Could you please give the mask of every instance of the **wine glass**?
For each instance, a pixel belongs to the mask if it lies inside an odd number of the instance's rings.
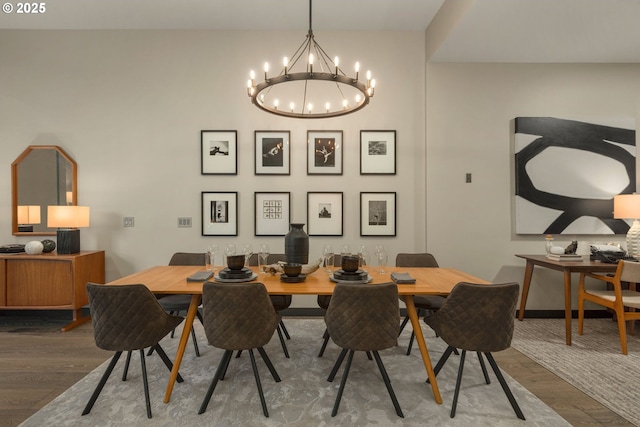
[[[251,244],[245,244],[243,247],[243,253],[245,257],[245,266],[248,266],[249,264],[249,260],[251,256],[253,253],[253,249]]]
[[[333,249],[331,245],[325,245],[323,249],[323,253],[325,270],[327,273],[331,274],[334,262],[334,254]]]
[[[206,256],[207,258],[207,271],[215,271],[215,260],[218,250],[218,246],[215,244],[211,244],[208,248]]]
[[[259,256],[258,254],[259,260],[258,258],[259,264],[259,271],[262,272],[267,264],[268,259],[270,252],[269,245],[267,244],[261,244],[259,248]]]
[[[366,245],[362,244],[359,247],[358,252],[360,268],[364,270],[365,270],[368,264],[368,251]]]
[[[236,254],[236,249],[235,244],[228,244],[225,249],[225,256],[226,254],[225,261],[226,263],[226,257],[230,256],[232,256]]]
[[[377,261],[378,271],[381,275],[382,274],[386,273],[386,269],[388,261],[388,256],[387,252],[383,249],[381,249],[381,250],[377,255]]]

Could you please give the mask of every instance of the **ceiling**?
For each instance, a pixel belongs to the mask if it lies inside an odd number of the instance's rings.
[[[322,31],[344,30],[353,31],[425,31],[442,6],[463,7],[464,11],[459,18],[447,24],[450,30],[429,60],[441,62],[573,62],[640,63],[640,26],[636,23],[640,14],[640,0],[316,0],[313,4],[313,31],[320,40]],[[306,32],[309,26],[309,3],[305,0],[50,0],[42,14],[1,13],[0,28],[5,29],[197,29],[232,30],[290,30]],[[8,0],[15,7],[17,2]]]

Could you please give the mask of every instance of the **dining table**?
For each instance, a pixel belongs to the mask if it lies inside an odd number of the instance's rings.
[[[448,295],[457,283],[462,282],[485,284],[489,282],[452,268],[414,267],[391,267],[382,272],[372,268],[368,269],[368,285],[373,285],[392,282],[391,273],[408,273],[416,282],[412,284],[398,284],[398,294],[403,297],[416,340],[435,401],[441,405],[442,400],[414,302],[413,295]],[[164,397],[164,403],[169,402],[187,344],[190,333],[201,299],[204,282],[186,280],[190,276],[203,270],[203,266],[154,266],[106,283],[108,285],[143,284],[156,295],[186,294],[192,296]],[[253,272],[251,281],[263,283],[270,295],[331,295],[336,284],[333,274],[321,268],[306,276],[303,281],[296,283],[281,280],[281,275],[258,271],[257,267],[251,267]],[[209,281],[214,281],[218,277],[216,273]]]

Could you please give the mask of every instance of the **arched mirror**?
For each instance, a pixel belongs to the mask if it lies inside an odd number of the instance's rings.
[[[12,234],[17,235],[56,235],[56,229],[47,228],[47,206],[54,205],[77,205],[77,166],[75,161],[58,146],[43,146],[31,145],[12,163]]]

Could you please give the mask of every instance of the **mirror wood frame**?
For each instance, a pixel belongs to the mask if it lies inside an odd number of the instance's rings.
[[[17,213],[18,207],[18,167],[23,160],[31,153],[36,150],[54,150],[64,158],[71,166],[71,188],[72,194],[71,201],[71,205],[77,205],[77,164],[63,149],[58,146],[52,145],[31,145],[21,153],[11,165],[12,193],[12,235],[37,236],[55,236],[57,231],[44,231],[22,232],[18,231],[18,217]]]

